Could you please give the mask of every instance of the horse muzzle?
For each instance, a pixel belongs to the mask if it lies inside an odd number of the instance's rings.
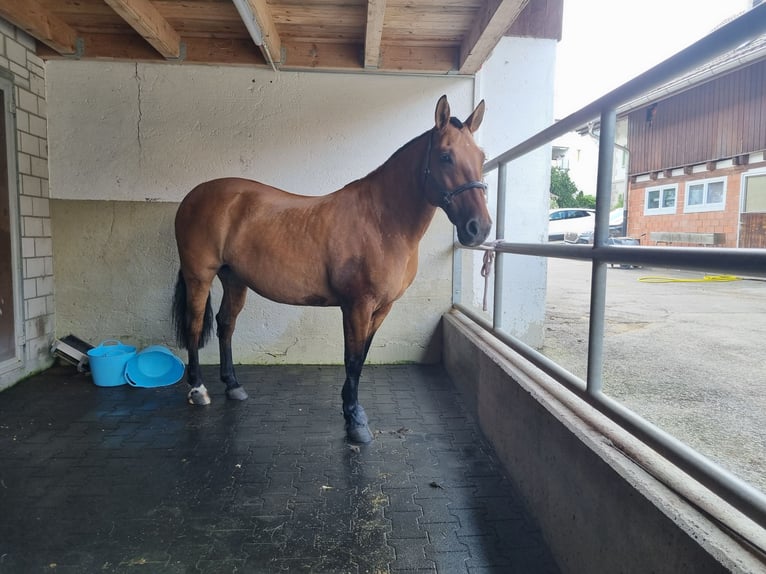
[[[488,218],[472,217],[460,225],[456,225],[458,239],[461,244],[468,247],[473,247],[481,244],[485,241],[491,230],[492,226],[492,221]]]

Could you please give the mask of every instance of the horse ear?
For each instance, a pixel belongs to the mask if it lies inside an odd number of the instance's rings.
[[[473,134],[477,131],[481,124],[483,119],[485,108],[485,103],[482,99],[476,108],[469,117],[464,123],[469,129]]]
[[[435,125],[438,130],[442,130],[449,124],[450,116],[450,109],[446,95],[442,95],[437,104],[435,114]]]

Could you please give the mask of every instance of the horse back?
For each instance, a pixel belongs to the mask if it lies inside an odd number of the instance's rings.
[[[182,202],[176,216],[176,237],[184,275],[195,277],[208,283],[222,266],[228,266],[249,288],[270,299],[283,303],[320,306],[341,304],[347,296],[367,291],[373,297],[386,301],[398,298],[414,277],[418,249],[394,253],[383,237],[379,223],[374,220],[366,192],[353,185],[326,196],[304,196],[292,194],[252,180],[228,178],[206,182],[193,189]]]

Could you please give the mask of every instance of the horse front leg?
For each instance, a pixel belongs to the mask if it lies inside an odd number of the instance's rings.
[[[358,389],[360,376],[364,361],[364,353],[357,354],[347,352],[345,358],[346,379],[342,390],[343,412],[346,423],[346,431],[349,441],[357,443],[370,443],[373,438],[368,425],[368,418],[364,409],[358,400]]]
[[[370,442],[374,439],[368,425],[368,418],[364,409],[358,400],[359,381],[362,369],[374,336],[377,330],[390,309],[392,304],[388,304],[372,313],[366,312],[364,308],[349,309],[343,308],[345,348],[344,358],[346,377],[342,390],[343,412],[346,423],[347,438],[352,442],[365,444]]]

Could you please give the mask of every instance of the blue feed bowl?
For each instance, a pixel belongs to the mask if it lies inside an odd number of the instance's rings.
[[[182,379],[185,370],[183,362],[168,349],[160,345],[154,345],[142,350],[128,361],[125,370],[125,380],[131,385],[135,387],[152,388],[173,385]]]

